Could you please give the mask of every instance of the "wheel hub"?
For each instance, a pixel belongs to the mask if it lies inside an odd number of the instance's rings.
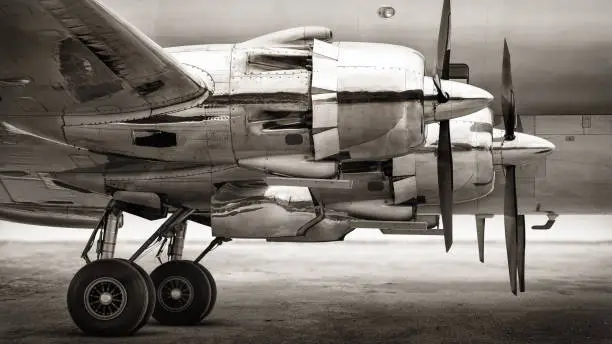
[[[107,292],[100,294],[100,303],[105,306],[107,306],[112,303],[112,295],[109,293],[105,293]]]
[[[124,310],[127,303],[127,293],[125,287],[116,279],[109,277],[102,277],[91,282],[86,288],[84,294],[84,303],[86,311],[93,317],[99,320],[112,320],[119,316]]]
[[[194,297],[194,290],[192,284],[185,278],[177,276],[171,276],[162,281],[158,288],[158,302],[162,307],[171,312],[180,312],[185,310],[192,304]]]
[[[172,289],[170,294],[172,299],[175,300],[179,300],[181,298],[182,294],[181,290],[176,288],[174,289]]]

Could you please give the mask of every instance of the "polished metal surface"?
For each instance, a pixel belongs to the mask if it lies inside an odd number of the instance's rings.
[[[316,39],[324,41],[331,40],[333,35],[331,30],[324,27],[311,26],[309,27],[305,27],[291,28],[270,33],[258,37],[252,38],[240,44],[243,46],[259,46],[282,45],[291,45],[299,43],[307,44],[309,40]]]
[[[287,187],[269,186],[260,182],[245,182],[243,183],[227,183],[217,190],[211,201],[211,221],[213,236],[217,237],[238,238],[256,238],[289,237],[296,236],[299,228],[316,217],[314,203],[308,188],[302,187]]]
[[[0,219],[6,221],[42,226],[50,226],[68,228],[91,228],[95,227],[104,211],[103,205],[99,208],[86,208],[82,205],[73,205],[69,207],[63,206],[53,206],[41,204],[0,204]]]
[[[187,228],[187,223],[186,221],[176,225],[174,228],[169,246],[168,253],[169,260],[180,260],[182,259],[184,247]]]
[[[425,120],[429,123],[434,121],[438,121],[466,116],[480,111],[488,107],[494,101],[494,96],[487,91],[475,86],[462,82],[450,80],[441,80],[441,87],[449,96],[448,102],[438,104],[435,98],[437,92],[431,78],[425,77],[424,91],[426,99],[430,99],[425,103]]]
[[[343,240],[345,236],[355,229],[350,225],[349,220],[341,216],[327,216],[315,225],[307,230],[304,235],[291,237],[285,237],[265,238],[269,241],[274,242],[293,242],[302,243],[325,242],[331,242]]]
[[[515,133],[515,140],[509,141],[504,139],[504,132],[498,129],[494,129],[493,134],[493,143],[494,165],[524,165],[538,159],[543,159],[555,150],[555,145],[546,139],[531,135],[522,133]]]
[[[173,230],[175,226],[185,222],[195,211],[194,209],[184,208],[180,208],[173,212],[171,216],[166,219],[160,226],[132,255],[129,259],[130,262],[133,262],[137,259],[157,240],[163,237],[169,233]]]
[[[99,245],[100,249],[99,254],[99,259],[110,259],[114,258],[116,246],[118,231],[121,227],[123,222],[123,216],[121,212],[116,210],[117,209],[112,209],[108,214],[104,220],[104,225],[102,233],[100,238]]]
[[[238,165],[245,168],[257,169],[270,174],[310,178],[316,179],[331,178],[336,177],[339,171],[338,163],[333,161],[314,161],[307,155],[282,155],[280,156],[272,156],[248,158],[238,160]]]
[[[489,194],[493,189],[493,183],[495,179],[491,149],[492,145],[492,115],[490,109],[485,109],[464,117],[451,120],[450,125],[454,164],[453,164],[454,203],[460,203],[481,198]],[[418,149],[414,159],[418,194],[425,198],[425,204],[438,204],[438,198],[437,161],[435,157],[436,148],[438,143],[438,124],[434,123],[427,126],[427,140],[423,148]]]

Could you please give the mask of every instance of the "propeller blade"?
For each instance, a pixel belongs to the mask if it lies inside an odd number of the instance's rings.
[[[524,129],[521,118],[517,113],[516,117],[517,123],[516,130],[517,132],[524,133]]]
[[[517,121],[516,117],[515,104],[514,91],[512,79],[511,62],[510,54],[507,42],[504,38],[504,48],[502,68],[502,95],[501,99],[503,116],[505,128],[505,139],[511,141],[515,139],[515,130]]]
[[[438,93],[438,103],[444,103],[449,101],[449,94],[442,90],[440,79],[450,79],[450,35],[451,21],[450,0],[444,0],[439,31],[438,40],[436,61],[433,80],[435,86]]]
[[[444,229],[444,235],[446,250],[448,252],[452,246],[453,240],[453,168],[452,151],[450,135],[450,125],[449,121],[442,121],[439,123],[440,127],[438,146],[437,167],[440,204],[441,213]]]
[[[453,243],[453,169],[452,150],[450,134],[450,122],[447,120],[439,122],[438,161],[438,180],[440,204],[441,215],[444,228],[444,235],[446,251],[449,251]],[[450,49],[451,7],[450,0],[444,0],[443,5],[438,37],[437,56],[433,80],[438,94],[437,99],[438,103],[447,103],[450,95],[442,90],[440,78],[450,80]]]
[[[484,250],[485,228],[485,223],[486,219],[483,217],[476,217],[477,236],[479,255],[479,259],[481,263],[484,263]]]
[[[519,292],[525,292],[525,259],[526,239],[525,232],[526,228],[525,225],[525,215],[519,215],[518,220],[517,242],[518,250],[517,264],[518,268],[518,272]]]
[[[505,184],[504,207],[504,214],[505,232],[508,263],[510,282],[512,293],[516,295],[517,293],[517,259],[518,251],[517,238],[518,212],[516,186],[516,167],[511,165],[509,166],[505,166],[506,177]]]

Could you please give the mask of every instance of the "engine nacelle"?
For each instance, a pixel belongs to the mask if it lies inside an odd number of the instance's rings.
[[[307,49],[276,47],[257,48],[250,45],[236,45],[231,52],[231,69],[226,88],[221,86],[221,92],[227,89],[227,96],[231,105],[231,122],[233,146],[238,160],[275,155],[309,154],[312,160],[383,160],[403,154],[423,144],[425,136],[423,106],[424,61],[421,54],[409,48],[384,44],[339,42],[332,44],[314,39]],[[216,90],[211,103],[223,95]]]
[[[340,240],[353,229],[349,225],[348,219],[339,217],[326,217],[315,202],[308,188],[302,187],[277,187],[255,182],[235,182],[225,184],[217,190],[212,199],[211,208],[211,224],[213,236],[231,238],[262,238],[289,241],[315,242]]]
[[[325,208],[344,213],[354,218],[387,221],[408,221],[413,219],[419,205],[434,205],[439,204],[437,172],[437,149],[438,135],[437,124],[430,124],[425,145],[414,153],[395,158],[387,163],[372,162],[352,163],[345,163],[341,165],[340,179],[352,181],[353,188],[344,190],[316,189]],[[451,121],[454,168],[454,203],[461,203],[485,197],[493,191],[495,174],[493,165],[492,146],[492,118],[490,110],[486,109],[471,115]]]
[[[340,42],[333,45],[314,40],[312,61],[313,67],[311,88],[313,144],[316,160],[341,155],[352,160],[379,160],[393,157],[422,145],[424,138],[423,96],[424,60],[421,54],[409,48],[384,44]]]
[[[470,201],[484,197],[493,191],[495,174],[493,165],[492,138],[493,127],[491,110],[487,108],[476,113],[450,121],[453,154],[454,202],[458,203]],[[415,153],[393,159],[391,173],[395,204],[401,204],[412,201],[418,200],[418,203],[439,204],[439,195],[437,173],[437,163],[438,123],[428,125],[426,144]]]

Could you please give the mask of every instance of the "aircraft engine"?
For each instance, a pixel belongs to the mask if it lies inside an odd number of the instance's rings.
[[[339,240],[352,230],[351,220],[404,221],[415,220],[420,205],[434,205],[439,202],[438,195],[436,147],[438,141],[437,132],[434,127],[428,133],[425,145],[414,153],[383,162],[343,162],[340,166],[339,179],[352,182],[351,189],[304,187],[273,186],[260,182],[236,182],[226,183],[215,192],[211,203],[213,235],[222,237],[265,238],[274,241],[326,241]],[[454,165],[454,201],[464,202],[484,197],[492,191],[494,186],[494,176],[492,146],[492,119],[490,110],[486,109],[476,113],[450,122],[453,135]]]
[[[423,104],[423,90],[425,63],[422,55],[410,48],[385,44],[341,42],[333,45],[315,40],[312,53],[312,79],[311,83],[312,113],[312,135],[315,159],[319,160],[340,155],[351,160],[380,160],[403,154],[423,144],[425,138]]]
[[[338,164],[343,161],[383,161],[410,153],[425,143],[427,124],[462,116],[486,107],[493,98],[489,93],[476,87],[455,81],[443,80],[445,92],[449,93],[449,101],[439,104],[432,88],[432,79],[425,75],[425,62],[421,53],[406,47],[379,43],[327,42],[332,36],[328,29],[316,28],[291,29],[242,43],[169,48],[167,52],[183,65],[193,79],[205,84],[211,95],[199,106],[188,105],[157,109],[149,117],[115,121],[110,116],[99,123],[69,123],[62,128],[66,143],[98,152],[160,161],[193,162],[209,165],[231,164],[237,162],[239,166],[285,176],[312,178],[329,178],[337,176]]]
[[[421,53],[406,47],[386,44],[345,42],[329,43],[315,39],[296,48],[296,44],[257,48],[250,44],[246,46],[236,45],[231,54],[232,67],[228,90],[231,107],[231,125],[234,152],[240,165],[280,175],[300,177],[327,178],[337,175],[330,172],[330,162],[353,161],[382,161],[406,154],[422,146],[426,136],[425,126],[438,120],[456,118],[485,108],[493,98],[489,93],[473,86],[452,81],[445,81],[452,95],[449,102],[436,114],[434,95],[430,94],[431,77],[425,76],[425,62]],[[454,113],[452,104],[461,105],[461,111]],[[302,155],[302,163],[295,164],[296,156]],[[287,165],[300,167],[292,170]]]
[[[492,140],[493,127],[491,110],[487,108],[476,113],[456,119],[450,120],[453,156],[453,198],[455,203],[466,202],[484,197],[493,191],[495,174],[493,163]],[[414,153],[392,159],[391,177],[395,204],[402,204],[416,200],[420,203],[433,204],[439,204],[439,195],[437,173],[437,154],[438,136],[437,123],[428,124],[426,144]]]
[[[212,102],[226,91],[230,103],[232,138],[235,155],[241,165],[283,175],[321,178],[329,169],[315,167],[319,161],[372,160],[384,160],[406,153],[423,144],[425,136],[424,127],[424,60],[421,54],[410,48],[385,44],[340,42],[333,44],[314,39],[300,45],[254,47],[252,43],[235,46],[228,57],[232,62],[228,85],[217,82]],[[311,162],[314,173],[309,175],[302,162],[298,171],[288,171],[286,166],[293,164],[297,155]],[[282,156],[290,156],[286,162]]]
[[[319,189],[321,200],[328,209],[346,213],[352,217],[384,221],[408,221],[414,218],[419,205],[439,205],[436,155],[439,131],[434,128],[428,128],[426,143],[414,153],[394,158],[387,163],[371,162],[348,162],[341,165],[340,179],[352,181],[352,188],[344,190]],[[451,120],[450,124],[453,137],[454,177],[453,197],[456,203],[466,202],[484,197],[493,191],[495,174],[493,165],[492,142],[492,119],[490,110],[486,109],[471,115]],[[439,125],[430,123],[429,127]]]

